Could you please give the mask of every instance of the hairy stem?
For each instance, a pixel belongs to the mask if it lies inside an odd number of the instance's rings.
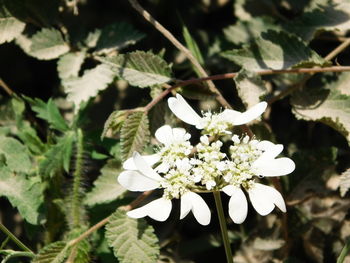
[[[228,236],[228,232],[226,224],[226,221],[223,208],[222,206],[222,202],[221,198],[220,193],[219,191],[213,191],[215,202],[219,220],[221,232],[223,240],[225,251],[226,255],[227,263],[233,263],[233,258],[230,244]]]
[[[30,249],[24,244],[14,235],[0,222],[0,230],[9,238],[19,247],[23,250],[27,252],[33,253],[31,249]]]
[[[80,128],[77,132],[76,153],[76,158],[73,176],[72,202],[72,211],[71,209],[72,217],[72,223],[73,227],[77,227],[81,226],[82,222],[81,213],[82,205],[82,201],[81,186],[83,174],[83,155],[84,151],[83,140],[83,134]]]

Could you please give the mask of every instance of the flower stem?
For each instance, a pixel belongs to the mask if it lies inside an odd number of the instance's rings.
[[[19,247],[23,250],[27,252],[34,253],[25,245],[14,235],[1,223],[0,224],[0,230],[6,235],[15,243],[16,243],[18,247]]]
[[[229,240],[228,236],[228,232],[226,224],[226,221],[223,209],[222,204],[220,193],[219,191],[215,191],[213,192],[216,206],[219,220],[221,232],[225,249],[227,263],[233,263],[233,258]]]

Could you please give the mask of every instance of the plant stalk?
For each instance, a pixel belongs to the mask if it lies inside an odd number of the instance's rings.
[[[345,257],[349,254],[350,250],[350,238],[348,238],[347,242],[343,248],[337,260],[337,263],[343,263],[345,259]]]
[[[24,244],[14,235],[0,222],[0,230],[12,240],[18,247],[27,252],[33,253],[31,249],[30,249]]]
[[[213,192],[216,206],[219,220],[221,232],[223,240],[225,251],[226,255],[227,263],[233,263],[233,258],[229,240],[228,236],[228,232],[227,228],[226,221],[223,209],[221,197],[219,191],[215,191]]]

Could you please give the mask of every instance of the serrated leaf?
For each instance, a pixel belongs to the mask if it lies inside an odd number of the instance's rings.
[[[118,259],[120,263],[130,263],[134,262],[151,263],[156,262],[159,255],[159,251],[158,240],[155,234],[152,226],[148,225],[144,219],[140,219],[138,220],[130,218],[124,212],[117,210],[111,217],[108,224],[106,226],[106,236],[108,243],[113,249],[115,255]]]
[[[82,64],[84,62],[85,56],[85,52],[70,52],[60,57],[57,63],[57,68],[60,79],[65,79],[71,77],[78,77],[78,74]]]
[[[145,36],[144,34],[134,29],[130,24],[124,23],[115,23],[105,26],[101,31],[101,33],[98,39],[95,52],[99,54],[105,54],[110,52],[114,50],[119,50],[130,45],[134,44]]]
[[[0,1],[0,33],[1,31],[0,38],[0,44],[11,41],[19,35],[21,34],[25,27],[25,23],[22,22],[13,16],[12,15],[6,7],[3,2],[4,1]]]
[[[273,19],[269,17],[252,17],[250,20],[244,21],[238,20],[236,24],[226,27],[223,31],[226,39],[236,45],[239,45],[244,43],[248,43],[254,39],[259,37],[262,32],[266,32],[270,29],[278,31],[280,27],[274,23]]]
[[[39,223],[39,208],[43,203],[43,193],[41,183],[37,178],[26,179],[25,175],[17,175],[11,172],[9,168],[4,166],[0,166],[0,196],[5,196],[10,202],[13,206],[18,208],[19,212],[24,219],[30,223],[35,225]]]
[[[115,74],[108,65],[101,64],[90,70],[85,71],[83,77],[75,77],[64,79],[62,83],[65,88],[65,92],[68,94],[67,99],[75,104],[76,112],[79,108],[81,103],[88,101],[91,97],[95,97],[98,93],[100,91],[107,88],[108,84],[112,82],[115,76]]]
[[[57,58],[62,55],[69,51],[69,46],[64,40],[60,32],[53,28],[44,28],[35,34],[30,38],[24,35],[17,37],[16,42],[27,54],[41,60],[48,60]]]
[[[117,177],[122,168],[120,162],[115,160],[110,160],[101,170],[101,174],[94,183],[94,186],[91,192],[87,193],[84,201],[85,205],[89,206],[93,206],[99,204],[108,203],[115,200],[120,196],[127,191],[117,182]]]
[[[146,113],[141,111],[137,111],[130,114],[123,124],[121,131],[121,135],[122,159],[125,160],[131,157],[134,151],[142,152],[145,145],[150,139],[149,122],[148,117]]]
[[[277,32],[270,30],[266,33],[263,33],[261,37],[256,39],[252,44],[245,46],[241,49],[228,51],[222,53],[222,56],[232,61],[250,71],[255,71],[265,69],[276,69],[274,70],[299,67],[322,66],[329,63],[312,50],[303,42],[295,36],[284,32]]]
[[[303,90],[300,91],[293,94],[291,101],[293,108],[293,112],[297,118],[312,121],[319,121],[324,123],[335,129],[348,139],[347,140],[350,144],[350,96],[341,93],[341,89],[343,82],[342,76],[340,80],[336,80],[332,82],[327,82],[321,86],[322,84],[317,83],[317,87],[313,82],[308,82]],[[347,75],[350,73],[341,73]]]
[[[123,124],[129,113],[128,111],[124,110],[116,110],[118,111],[113,111],[105,122],[103,131],[101,135],[101,139],[105,137],[109,132],[109,130],[111,134],[115,134],[121,130]]]
[[[292,32],[300,36],[304,40],[308,42],[312,40],[316,34],[322,31],[341,31],[345,32],[350,29],[350,1],[341,1],[338,3],[334,3],[330,2],[325,5],[317,5],[305,12],[302,16],[295,19],[295,20],[288,24],[286,29],[290,32]]]
[[[39,173],[44,177],[50,177],[63,170],[67,172],[69,171],[71,156],[72,152],[73,144],[75,140],[75,136],[73,132],[67,132],[64,136],[58,139],[58,144],[54,145],[45,153],[44,158],[39,165]]]
[[[5,162],[7,166],[11,171],[16,172],[28,173],[30,171],[32,164],[28,154],[27,151],[26,147],[17,140],[9,137],[6,137],[2,136],[4,137],[0,137],[0,157],[2,154],[5,159]]]
[[[339,188],[340,186],[340,193],[341,197],[344,197],[350,188],[350,169],[347,169],[346,171],[341,174],[340,179]]]
[[[167,63],[160,57],[150,52],[137,51],[126,54],[116,56],[109,58],[105,58],[101,60],[111,66],[112,69],[119,77],[124,79],[130,83],[131,85],[141,87],[141,88],[169,82],[171,79],[171,70]]]
[[[60,241],[49,244],[42,249],[41,249],[39,253],[34,259],[31,263],[62,263],[65,259],[67,257],[68,247],[65,242],[61,241]]]
[[[24,97],[30,104],[33,111],[37,113],[37,117],[47,121],[50,125],[50,128],[58,130],[64,132],[68,130],[69,128],[66,122],[59,111],[58,107],[56,105],[51,98],[49,99],[47,103],[38,98],[34,98],[34,99],[28,97]]]
[[[239,97],[240,97],[247,108],[249,108],[260,102],[260,97],[261,97],[267,93],[267,88],[266,90],[265,84],[259,75],[243,70],[241,70],[237,76],[234,79],[238,93]]]

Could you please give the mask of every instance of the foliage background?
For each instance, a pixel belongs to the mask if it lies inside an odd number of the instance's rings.
[[[163,99],[148,114],[149,122],[140,134],[141,142],[132,148],[123,138],[123,132],[133,128],[138,121],[136,115],[126,117],[126,110],[144,106],[159,94],[165,82],[174,83],[169,77],[184,80],[199,77],[198,73],[184,55],[133,9],[128,1],[84,0],[49,1],[39,0],[0,0],[0,79],[0,161],[0,218],[2,223],[36,254],[33,262],[118,262],[142,262],[119,250],[121,243],[114,244],[118,226],[114,221],[100,229],[78,244],[78,256],[70,258],[74,250],[66,245],[88,229],[137,197],[132,194],[126,194],[116,182],[121,162],[134,150],[152,152],[154,139],[149,140],[155,129],[165,123],[179,126],[183,125],[170,114]],[[261,123],[255,123],[250,127],[259,139],[268,139],[286,146],[283,154],[296,161],[297,171],[280,181],[269,182],[282,189],[289,210],[286,216],[277,211],[266,217],[259,217],[251,208],[245,224],[235,225],[228,218],[228,227],[236,262],[336,262],[350,235],[349,201],[347,191],[350,186],[349,169],[350,77],[349,73],[285,74],[272,74],[261,77],[251,72],[281,69],[344,66],[349,64],[348,37],[347,32],[350,28],[350,1],[302,0],[231,1],[227,0],[178,1],[148,0],[140,3],[181,42],[187,45],[210,75],[246,70],[233,81],[232,77],[215,82],[219,90],[234,109],[242,110],[260,100],[270,101],[270,106]],[[212,197],[205,196],[213,211],[213,219],[208,227],[199,226],[191,216],[179,222],[176,208],[167,222],[161,223],[150,220],[129,221],[120,210],[113,214],[115,221],[120,220],[130,226],[128,242],[140,242],[144,248],[140,252],[130,251],[147,262],[225,262],[225,257]],[[217,111],[222,107],[204,83],[199,83],[177,88],[198,110],[210,107]],[[149,55],[140,52],[135,64],[152,61],[158,84],[147,82],[144,72],[150,69],[132,65],[128,68],[136,69],[137,81],[121,73],[126,68],[114,56],[118,54],[129,54],[135,50],[150,51]],[[112,41],[112,50],[98,52],[98,47],[86,40],[88,34],[114,23],[127,23],[131,28],[112,28],[102,41]],[[3,262],[29,262],[31,257],[16,257],[21,248],[0,233]],[[67,51],[73,52],[85,52],[85,60],[70,79],[62,77],[64,69],[74,71],[72,65],[61,61]],[[82,106],[79,112],[73,110],[72,99],[75,89],[79,95],[91,90],[90,101]],[[77,82],[86,72],[102,64],[110,65],[105,61],[114,64],[114,68],[104,70],[83,82]],[[32,40],[31,49],[24,48],[23,35],[30,38],[43,29],[56,31],[51,35],[46,31],[42,39]],[[18,19],[14,31],[9,34],[8,17]],[[145,228],[146,242],[136,234],[141,224]],[[124,37],[133,39],[123,47],[116,44]],[[328,54],[342,44],[341,52],[327,59]],[[194,139],[200,134],[194,128],[184,126],[194,134]],[[106,139],[100,139],[107,119]],[[51,261],[44,261],[43,255],[51,255]],[[58,72],[58,60],[62,63],[62,71]],[[1,188],[1,183],[14,189]],[[223,196],[224,206],[229,201]],[[50,49],[42,53],[45,45]],[[190,32],[186,37],[184,27]],[[8,94],[6,87],[13,91]]]

